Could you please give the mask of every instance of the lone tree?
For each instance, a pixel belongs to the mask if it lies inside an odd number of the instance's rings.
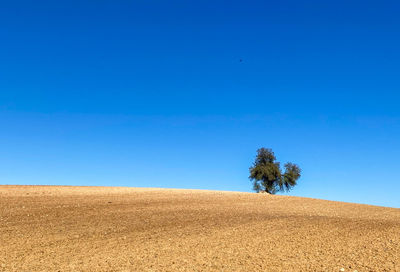
[[[253,181],[253,189],[257,192],[263,191],[267,193],[274,194],[279,191],[288,191],[297,184],[297,180],[301,177],[301,170],[298,165],[289,162],[284,165],[285,172],[282,174],[279,162],[276,162],[276,158],[273,151],[270,149],[265,148],[261,148],[257,150],[257,155],[254,163],[252,167],[250,167],[250,174],[249,179]]]

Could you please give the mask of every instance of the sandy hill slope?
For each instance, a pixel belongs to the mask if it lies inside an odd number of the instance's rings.
[[[0,271],[344,271],[400,271],[400,209],[388,208],[294,197],[247,193],[189,190],[54,186],[0,186]]]

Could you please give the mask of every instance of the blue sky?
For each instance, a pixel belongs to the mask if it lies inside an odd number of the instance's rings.
[[[400,34],[399,2],[391,1],[92,1],[3,1],[0,15],[0,184],[52,184],[164,187],[251,191],[248,170],[259,147],[271,147],[280,162],[293,161],[304,170],[299,185],[289,194],[318,198],[399,207],[400,176],[398,171],[400,148]]]

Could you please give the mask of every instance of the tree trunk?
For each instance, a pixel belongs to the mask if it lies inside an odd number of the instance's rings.
[[[260,190],[259,193],[272,194],[266,189],[264,190]]]

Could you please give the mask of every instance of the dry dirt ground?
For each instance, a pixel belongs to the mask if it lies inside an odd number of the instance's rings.
[[[286,196],[273,196],[262,194],[190,190],[52,186],[0,186],[0,271],[200,271],[344,271],[400,271],[400,209],[388,208]]]

